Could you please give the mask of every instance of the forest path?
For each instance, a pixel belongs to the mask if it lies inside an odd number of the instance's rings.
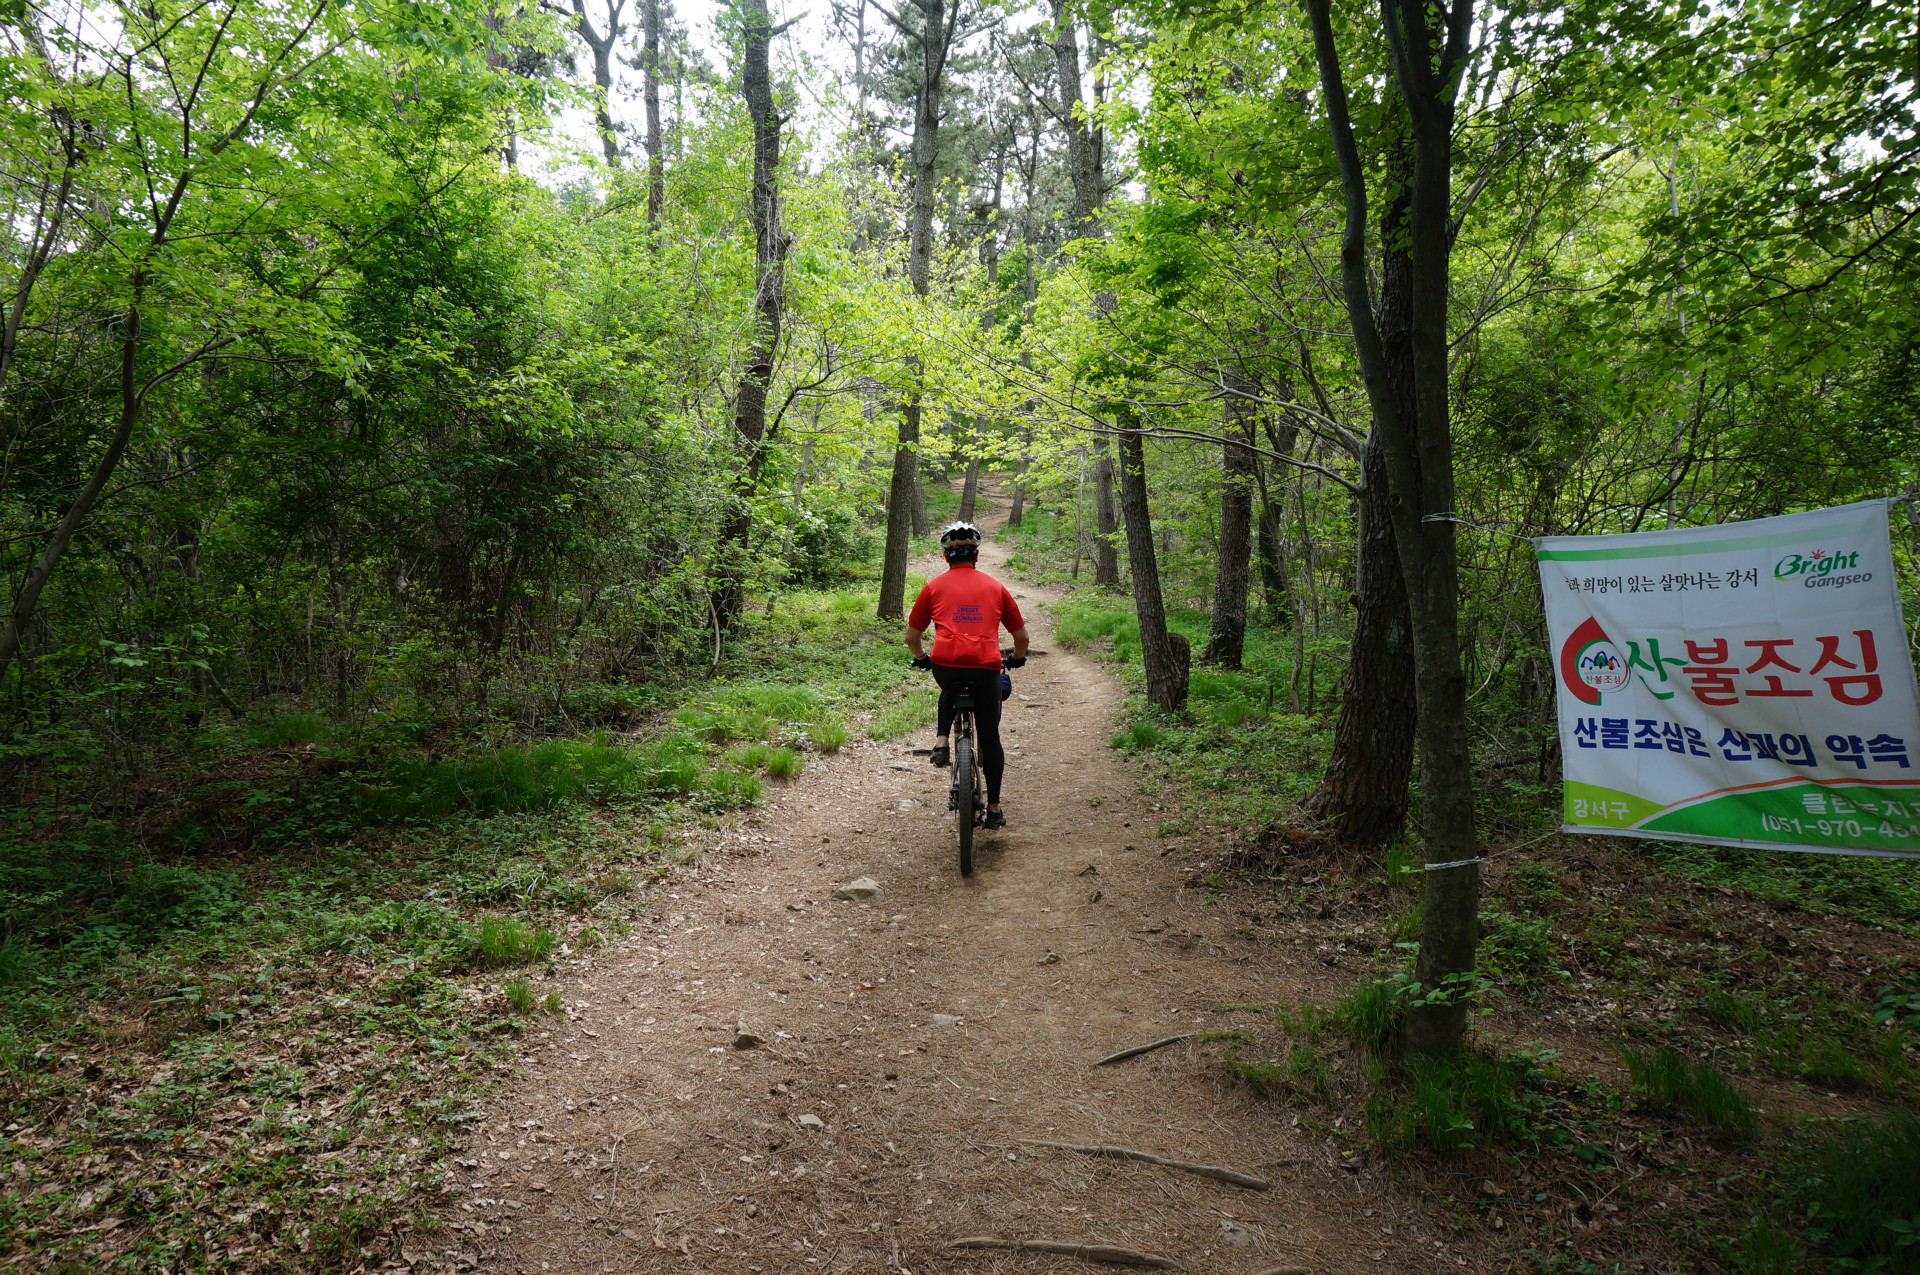
[[[645,924],[562,974],[569,1016],[522,1047],[525,1071],[490,1102],[468,1149],[451,1164],[458,1190],[440,1235],[406,1235],[406,1257],[420,1270],[471,1267],[500,1272],[976,1272],[1092,1269],[1069,1257],[946,1249],[959,1236],[1107,1243],[1169,1256],[1191,1272],[1455,1270],[1468,1264],[1369,1168],[1346,1172],[1329,1140],[1229,1079],[1200,1032],[1260,1021],[1260,1006],[1296,1002],[1326,970],[1305,954],[1232,936],[1238,919],[1180,882],[1186,857],[1155,837],[1159,817],[1107,740],[1121,684],[1091,662],[1052,647],[1047,590],[1013,583],[1041,651],[1016,677],[1006,714],[1008,828],[984,840],[975,874],[961,878],[943,773],[926,763],[931,732],[811,760],[805,773],[717,839],[702,863],[655,887]],[[1111,1144],[1263,1175],[1273,1188],[1259,1193],[1164,1168],[1028,1147],[1019,1138]],[[1090,1066],[1110,1052],[1186,1031],[1195,1038],[1115,1066]],[[864,875],[886,893],[872,902],[834,901],[834,886]],[[1004,525],[1005,499],[984,491],[980,522]],[[739,1021],[767,1042],[747,1051],[732,1048]],[[989,539],[982,566],[999,568],[1007,551]]]

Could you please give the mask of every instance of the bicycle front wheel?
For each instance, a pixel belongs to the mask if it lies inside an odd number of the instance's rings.
[[[974,835],[976,790],[974,775],[975,761],[971,739],[963,734],[955,739],[953,755],[954,775],[958,793],[957,808],[960,866],[962,876],[970,875],[973,870],[973,839]]]

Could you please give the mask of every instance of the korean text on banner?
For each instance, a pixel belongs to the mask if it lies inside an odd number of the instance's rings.
[[[1886,501],[1703,528],[1598,536],[1541,538],[1537,545],[1549,638],[1555,662],[1566,830],[1790,850],[1920,857],[1920,707],[1895,578]]]

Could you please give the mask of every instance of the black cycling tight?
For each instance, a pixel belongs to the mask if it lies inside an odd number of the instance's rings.
[[[932,673],[941,690],[938,706],[938,734],[942,739],[948,736],[955,714],[954,703],[958,693],[963,688],[971,692],[974,705],[975,735],[981,767],[985,777],[989,804],[998,804],[1005,764],[1005,755],[999,733],[1002,704],[1000,693],[1000,670],[935,666]]]

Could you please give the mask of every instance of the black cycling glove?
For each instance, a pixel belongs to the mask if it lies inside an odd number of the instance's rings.
[[[1006,657],[1003,661],[1004,667],[1011,669],[1022,668],[1026,662],[1026,657],[1020,656],[1018,657]]]
[[[912,667],[923,670],[931,670],[934,666],[930,657],[925,655],[921,655],[913,658],[911,662]]]

